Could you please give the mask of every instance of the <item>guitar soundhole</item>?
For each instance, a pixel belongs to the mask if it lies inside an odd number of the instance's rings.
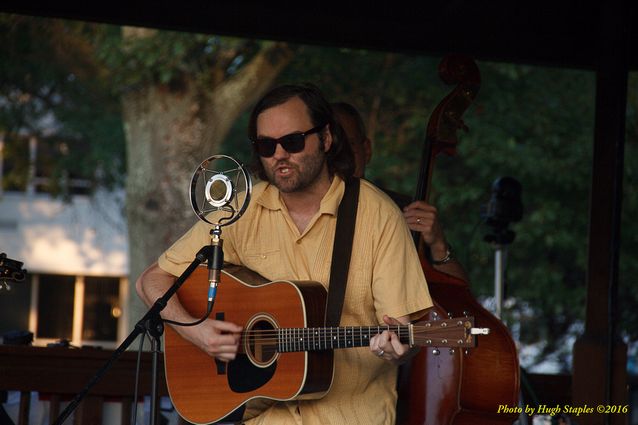
[[[255,365],[261,367],[266,367],[271,364],[276,359],[277,351],[277,335],[276,324],[272,318],[264,315],[253,318],[249,323],[245,335],[245,351]]]

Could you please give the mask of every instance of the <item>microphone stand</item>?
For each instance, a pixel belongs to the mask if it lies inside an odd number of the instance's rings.
[[[502,315],[502,311],[505,288],[505,280],[504,278],[506,266],[507,252],[507,245],[511,244],[515,237],[515,233],[507,228],[507,223],[491,223],[494,230],[493,234],[486,235],[484,239],[491,244],[495,250],[494,265],[494,287],[495,309],[495,314],[500,320]]]
[[[504,278],[507,255],[507,245],[496,244],[494,247],[495,251],[494,264],[495,279],[494,281],[495,303],[496,316],[500,319],[502,315],[503,302],[505,286]]]
[[[120,344],[111,357],[93,377],[81,392],[77,394],[67,407],[63,410],[53,425],[61,425],[77,407],[91,389],[102,377],[119,357],[133,342],[138,336],[147,332],[151,337],[152,365],[151,414],[151,425],[156,425],[159,411],[158,406],[159,399],[157,378],[158,372],[159,356],[161,352],[161,342],[160,338],[163,333],[164,327],[160,313],[166,306],[169,300],[198,266],[205,261],[208,263],[209,273],[209,281],[216,276],[218,280],[223,260],[222,241],[219,237],[221,232],[218,226],[210,233],[214,233],[213,242],[209,245],[204,247],[196,254],[195,258],[183,273],[177,278],[173,284],[151,307],[147,312],[137,323],[129,336]],[[215,291],[209,291],[209,303],[214,301]],[[216,286],[218,281],[211,282],[211,286]],[[213,270],[213,266],[218,266],[218,270]]]
[[[491,243],[495,250],[494,265],[494,271],[495,315],[502,321],[502,310],[506,283],[504,277],[506,269],[507,253],[507,246],[512,243],[515,237],[515,232],[507,229],[508,223],[498,222],[491,223],[495,233],[486,236],[485,240]],[[530,423],[530,418],[524,408],[515,423],[519,425],[526,425]],[[524,387],[529,389],[530,385],[527,377],[527,373],[524,368],[520,366],[520,374],[522,383]],[[522,388],[519,391],[520,396],[519,401],[519,407],[524,407],[524,392]],[[535,397],[532,390],[532,397]]]

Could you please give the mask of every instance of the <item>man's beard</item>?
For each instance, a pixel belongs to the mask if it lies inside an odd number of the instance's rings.
[[[318,149],[317,153],[308,155],[303,157],[300,163],[294,163],[283,161],[275,164],[274,168],[264,167],[265,172],[269,182],[275,186],[283,193],[290,193],[302,191],[310,187],[316,182],[322,171],[326,160],[326,154],[322,149]],[[288,176],[275,175],[275,169],[283,165],[288,166],[291,171]]]

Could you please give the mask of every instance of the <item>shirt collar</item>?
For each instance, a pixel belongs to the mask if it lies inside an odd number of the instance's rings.
[[[345,185],[342,179],[339,176],[335,175],[328,190],[322,199],[319,210],[319,214],[324,214],[337,215],[339,205],[345,190]],[[279,210],[283,209],[283,203],[280,196],[279,190],[273,185],[269,183],[266,183],[266,187],[262,193],[255,199],[256,203],[267,209],[274,210]]]

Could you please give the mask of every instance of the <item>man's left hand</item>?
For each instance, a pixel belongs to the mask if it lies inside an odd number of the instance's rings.
[[[409,352],[411,351],[409,345],[401,343],[396,333],[385,329],[382,333],[378,334],[371,338],[369,347],[371,352],[383,359],[397,363],[400,363],[405,360]],[[408,317],[395,318],[384,315],[383,319],[385,324],[392,326],[403,325],[408,324]]]

